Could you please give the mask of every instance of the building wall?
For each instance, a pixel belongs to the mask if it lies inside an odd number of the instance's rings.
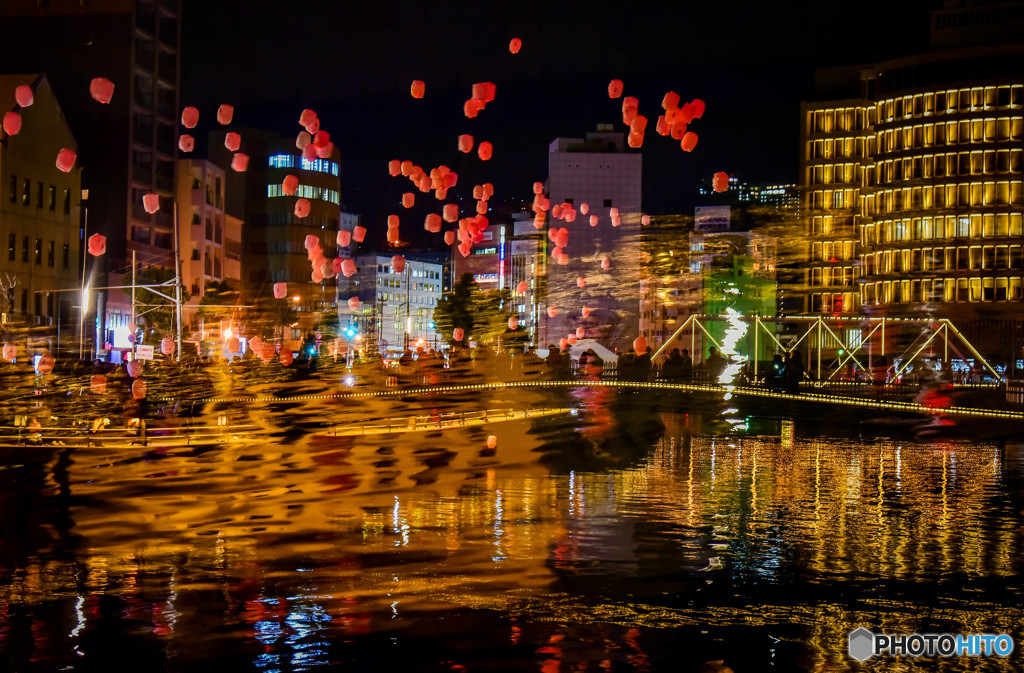
[[[403,273],[394,273],[391,256],[373,255],[356,257],[359,294],[364,310],[360,311],[361,332],[367,342],[377,342],[383,352],[400,353],[407,345],[414,350],[418,344],[431,349],[441,348],[448,341],[432,328],[433,310],[442,296],[443,265],[408,258]]]

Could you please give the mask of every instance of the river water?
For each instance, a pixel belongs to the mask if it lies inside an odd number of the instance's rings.
[[[153,670],[176,671],[703,671],[720,659],[734,671],[957,670],[1022,670],[1019,650],[1008,659],[882,659],[859,665],[846,655],[847,633],[858,626],[888,632],[1008,633],[1022,643],[1024,454],[1018,445],[957,441],[925,444],[849,425],[831,430],[818,419],[749,418],[745,433],[674,403],[595,387],[558,398],[431,400],[400,399],[264,408],[257,415],[271,434],[232,435],[187,446],[177,437],[154,438],[146,447],[129,445],[5,447],[0,453],[0,669],[22,671]],[[571,408],[573,411],[467,427],[376,434],[380,428],[347,435],[334,432],[377,419],[481,407]],[[297,422],[312,416],[344,424],[324,429]],[[215,413],[244,413],[228,404]]]

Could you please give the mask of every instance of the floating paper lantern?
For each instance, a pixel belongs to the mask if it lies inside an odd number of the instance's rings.
[[[517,316],[511,316],[508,320],[508,329],[513,331],[518,329],[519,324]]]
[[[661,105],[663,109],[667,110],[678,107],[678,104],[680,99],[679,94],[672,91],[670,91],[665,94]]]
[[[290,196],[294,195],[299,185],[299,180],[297,176],[289,174],[285,176],[282,182],[282,191],[285,195]]]
[[[665,115],[659,115],[656,124],[656,132],[662,136],[666,136],[670,133],[671,125],[668,121]]]
[[[74,166],[77,156],[75,152],[67,148],[63,148],[58,153],[56,160],[56,167],[63,172],[68,173]]]
[[[345,277],[350,277],[355,274],[357,270],[354,259],[344,259],[342,262],[342,272]]]
[[[249,161],[249,155],[239,152],[238,152],[233,155],[231,163],[231,168],[237,172],[245,172],[247,169]]]
[[[304,127],[308,126],[317,120],[317,113],[311,109],[304,109],[300,115],[299,121],[299,125]]]
[[[103,104],[108,104],[112,97],[114,89],[114,85],[109,79],[102,77],[96,77],[91,80],[90,85],[90,94],[93,99]]]
[[[301,154],[303,158],[307,161],[312,161],[316,159],[318,155],[319,148],[311,143],[308,143],[302,150]]]
[[[351,311],[355,312],[359,310],[361,305],[360,300],[358,296],[353,296],[348,299],[348,306]]]
[[[487,213],[488,209],[488,202],[485,200],[481,200],[477,202],[476,208],[476,212],[482,215]]]
[[[418,99],[422,99],[425,94],[425,82],[418,80],[413,80],[410,88],[412,97]]]
[[[396,159],[389,161],[388,169],[389,173],[393,178],[401,174],[401,161]]]
[[[599,221],[599,217],[595,214],[590,216],[589,221],[591,227],[595,227],[597,226]]]
[[[586,287],[586,281],[584,277],[580,275],[577,279],[577,284],[578,288],[582,289]]]
[[[144,209],[147,213],[152,214],[160,210],[159,195],[155,193],[148,193],[143,196],[143,201]]]
[[[304,198],[299,198],[296,202],[294,208],[294,215],[299,218],[304,218],[309,215],[311,206],[309,200]]]
[[[279,356],[281,364],[286,367],[291,365],[294,359],[294,355],[293,351],[289,350],[282,350]]]
[[[179,137],[178,146],[182,152],[193,152],[195,145],[194,137],[188,134],[183,134]]]
[[[296,148],[300,150],[304,150],[311,142],[311,135],[306,131],[300,131],[296,138]]]
[[[547,308],[547,314],[549,318],[553,318],[557,317],[558,313],[558,308],[553,306]]]
[[[445,244],[450,246],[454,243],[455,239],[455,232],[450,230],[450,231],[445,232],[444,236],[444,240]]]
[[[334,151],[335,146],[333,142],[329,142],[322,146],[317,146],[316,153],[317,158],[325,159],[330,158]]]
[[[516,288],[516,293],[521,295],[526,293],[529,288],[527,281],[521,281]]]
[[[391,265],[394,273],[400,274],[404,272],[406,265],[406,261],[404,257],[400,255],[394,255],[391,260]]]
[[[19,85],[15,90],[15,97],[16,101],[20,107],[25,108],[31,106],[34,101],[34,93],[30,85]]]
[[[342,272],[342,268],[343,258],[339,257],[335,257],[331,262],[331,270],[335,275]]]
[[[323,274],[320,267],[316,267],[311,272],[311,281],[314,283],[320,283],[324,278]]]
[[[642,226],[647,226],[650,224],[651,220],[650,215],[644,214],[641,218],[641,222]]]
[[[629,147],[634,148],[638,148],[642,147],[644,137],[642,133],[638,133],[630,132],[627,137],[627,143]]]
[[[600,264],[602,269],[607,270],[610,268],[611,264],[610,260],[606,257],[602,259]]]
[[[222,125],[228,125],[232,123],[234,109],[232,105],[227,104],[223,104],[219,106],[216,117],[218,122]]]
[[[160,350],[163,355],[170,355],[174,353],[176,344],[174,340],[169,337],[166,337],[161,340]]]
[[[366,228],[360,225],[356,225],[353,229],[352,236],[353,240],[357,242],[361,242],[364,240],[366,232]]]
[[[193,106],[188,106],[183,109],[181,117],[181,124],[185,127],[190,129],[195,127],[197,125],[199,117],[199,110]]]
[[[585,202],[580,204],[579,212],[584,215],[588,214],[590,209],[588,203]]]
[[[141,374],[142,370],[142,361],[137,359],[133,359],[127,363],[126,368],[127,374],[132,378],[137,378]]]
[[[132,395],[134,399],[144,399],[147,394],[147,382],[143,379],[137,379],[132,385],[131,389]]]
[[[488,449],[495,449],[497,444],[497,437],[493,435],[489,435],[486,441],[486,445]]]
[[[611,218],[611,225],[614,227],[619,227],[621,224],[621,219],[619,216],[615,216]]]
[[[585,337],[585,332],[586,332],[585,328],[581,326],[577,328],[576,333],[576,338],[581,339]]]
[[[386,234],[386,238],[387,242],[393,244],[398,243],[400,239],[400,235],[398,227],[389,227]]]
[[[407,208],[411,208],[415,203],[415,194],[411,192],[408,192],[402,195],[402,203],[403,207]]]
[[[569,335],[567,338],[567,342],[570,346],[575,344],[577,342],[578,338],[574,335]]]
[[[485,161],[489,160],[492,156],[493,150],[492,146],[490,142],[484,141],[479,144],[478,151],[478,155],[481,160]]]
[[[435,213],[426,215],[424,228],[428,231],[434,233],[439,233],[441,230],[443,225],[441,216]],[[457,212],[456,214],[456,220],[457,218]]]
[[[6,133],[11,136],[16,135],[20,132],[22,125],[22,120],[20,114],[14,111],[8,111],[3,118],[3,128]]]
[[[106,376],[99,374],[91,376],[90,383],[90,392],[99,395],[106,393],[107,381]]]
[[[703,100],[699,99],[695,99],[688,105],[692,106],[693,114],[693,118],[697,119],[701,118],[705,110],[705,104]]]
[[[238,353],[240,350],[240,342],[238,338],[232,336],[227,339],[227,347],[229,353]]]
[[[698,142],[698,135],[693,132],[686,132],[681,141],[681,148],[685,151],[690,152],[695,148]]]
[[[609,97],[613,99],[621,97],[623,90],[623,82],[618,79],[612,79],[608,86],[608,93]]]
[[[274,344],[264,343],[262,346],[259,353],[260,358],[265,362],[268,362],[272,360],[276,354],[276,348]]]
[[[13,361],[17,356],[17,346],[12,343],[5,343],[3,346],[2,353],[3,359],[9,362]]]
[[[287,284],[284,282],[279,282],[274,284],[273,289],[273,294],[276,299],[284,299],[287,295]]]
[[[714,192],[723,192],[728,190],[729,182],[729,175],[725,172],[720,171],[715,173],[712,180],[713,188]]]
[[[581,308],[581,314],[583,318],[587,318],[591,315],[592,310],[589,306],[585,305]]]
[[[397,215],[389,215],[387,218],[387,225],[389,229],[396,229],[399,227],[400,221]]]
[[[106,237],[98,233],[92,235],[88,240],[88,251],[91,255],[96,256],[104,254],[106,249]]]
[[[569,345],[569,341],[566,337],[562,337],[559,341],[559,348],[561,351],[565,351]]]
[[[510,41],[509,45],[509,49],[510,53],[514,54],[518,54],[521,48],[522,44],[521,39],[516,37]]]
[[[457,342],[461,342],[464,337],[464,329],[460,327],[456,327],[453,331],[453,340]]]
[[[610,207],[609,210],[609,216],[613,218],[618,217],[620,216],[620,212],[618,208],[616,207]]]
[[[240,147],[241,137],[237,132],[230,132],[225,135],[224,142],[225,148],[232,152],[237,152]]]
[[[459,209],[457,204],[445,204],[442,210],[442,217],[444,221],[450,223],[458,221]]]
[[[347,230],[340,230],[337,235],[336,242],[339,247],[348,247],[351,242],[351,232]]]
[[[460,152],[467,153],[471,151],[474,145],[474,139],[472,135],[466,134],[458,135],[458,149]]]
[[[645,337],[639,335],[633,342],[633,348],[636,353],[639,354],[645,353],[647,349],[647,343]]]
[[[311,250],[320,246],[319,239],[316,235],[309,234],[305,237],[304,242],[304,249]]]

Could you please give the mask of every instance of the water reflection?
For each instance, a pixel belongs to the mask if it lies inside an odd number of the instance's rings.
[[[1010,632],[1020,642],[1022,456],[1018,448],[963,442],[932,444],[806,438],[814,423],[781,422],[763,436],[712,435],[699,415],[657,412],[650,398],[593,387],[547,401],[576,413],[424,433],[336,437],[312,427],[270,443],[231,442],[205,447],[5,449],[0,497],[4,535],[0,543],[0,668],[100,668],[127,654],[142,665],[183,672],[205,662],[269,671],[348,666],[363,670],[489,670],[598,670],[699,669],[702,662],[721,659],[735,670],[858,670],[845,656],[846,632],[859,625],[892,631]],[[901,661],[904,670],[959,670],[966,662]],[[370,404],[331,412],[366,416]],[[979,662],[975,670],[995,670],[1007,662]],[[497,448],[484,454],[487,434],[497,435]],[[395,400],[407,412],[417,402]]]

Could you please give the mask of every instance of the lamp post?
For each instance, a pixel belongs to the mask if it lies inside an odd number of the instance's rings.
[[[81,292],[80,299],[80,323],[79,327],[80,341],[79,357],[80,361],[84,359],[84,326],[85,318],[88,307],[88,297],[86,293],[86,272],[88,249],[88,206],[89,190],[83,189],[81,192],[81,204],[84,214],[83,226],[81,242],[82,258]]]

